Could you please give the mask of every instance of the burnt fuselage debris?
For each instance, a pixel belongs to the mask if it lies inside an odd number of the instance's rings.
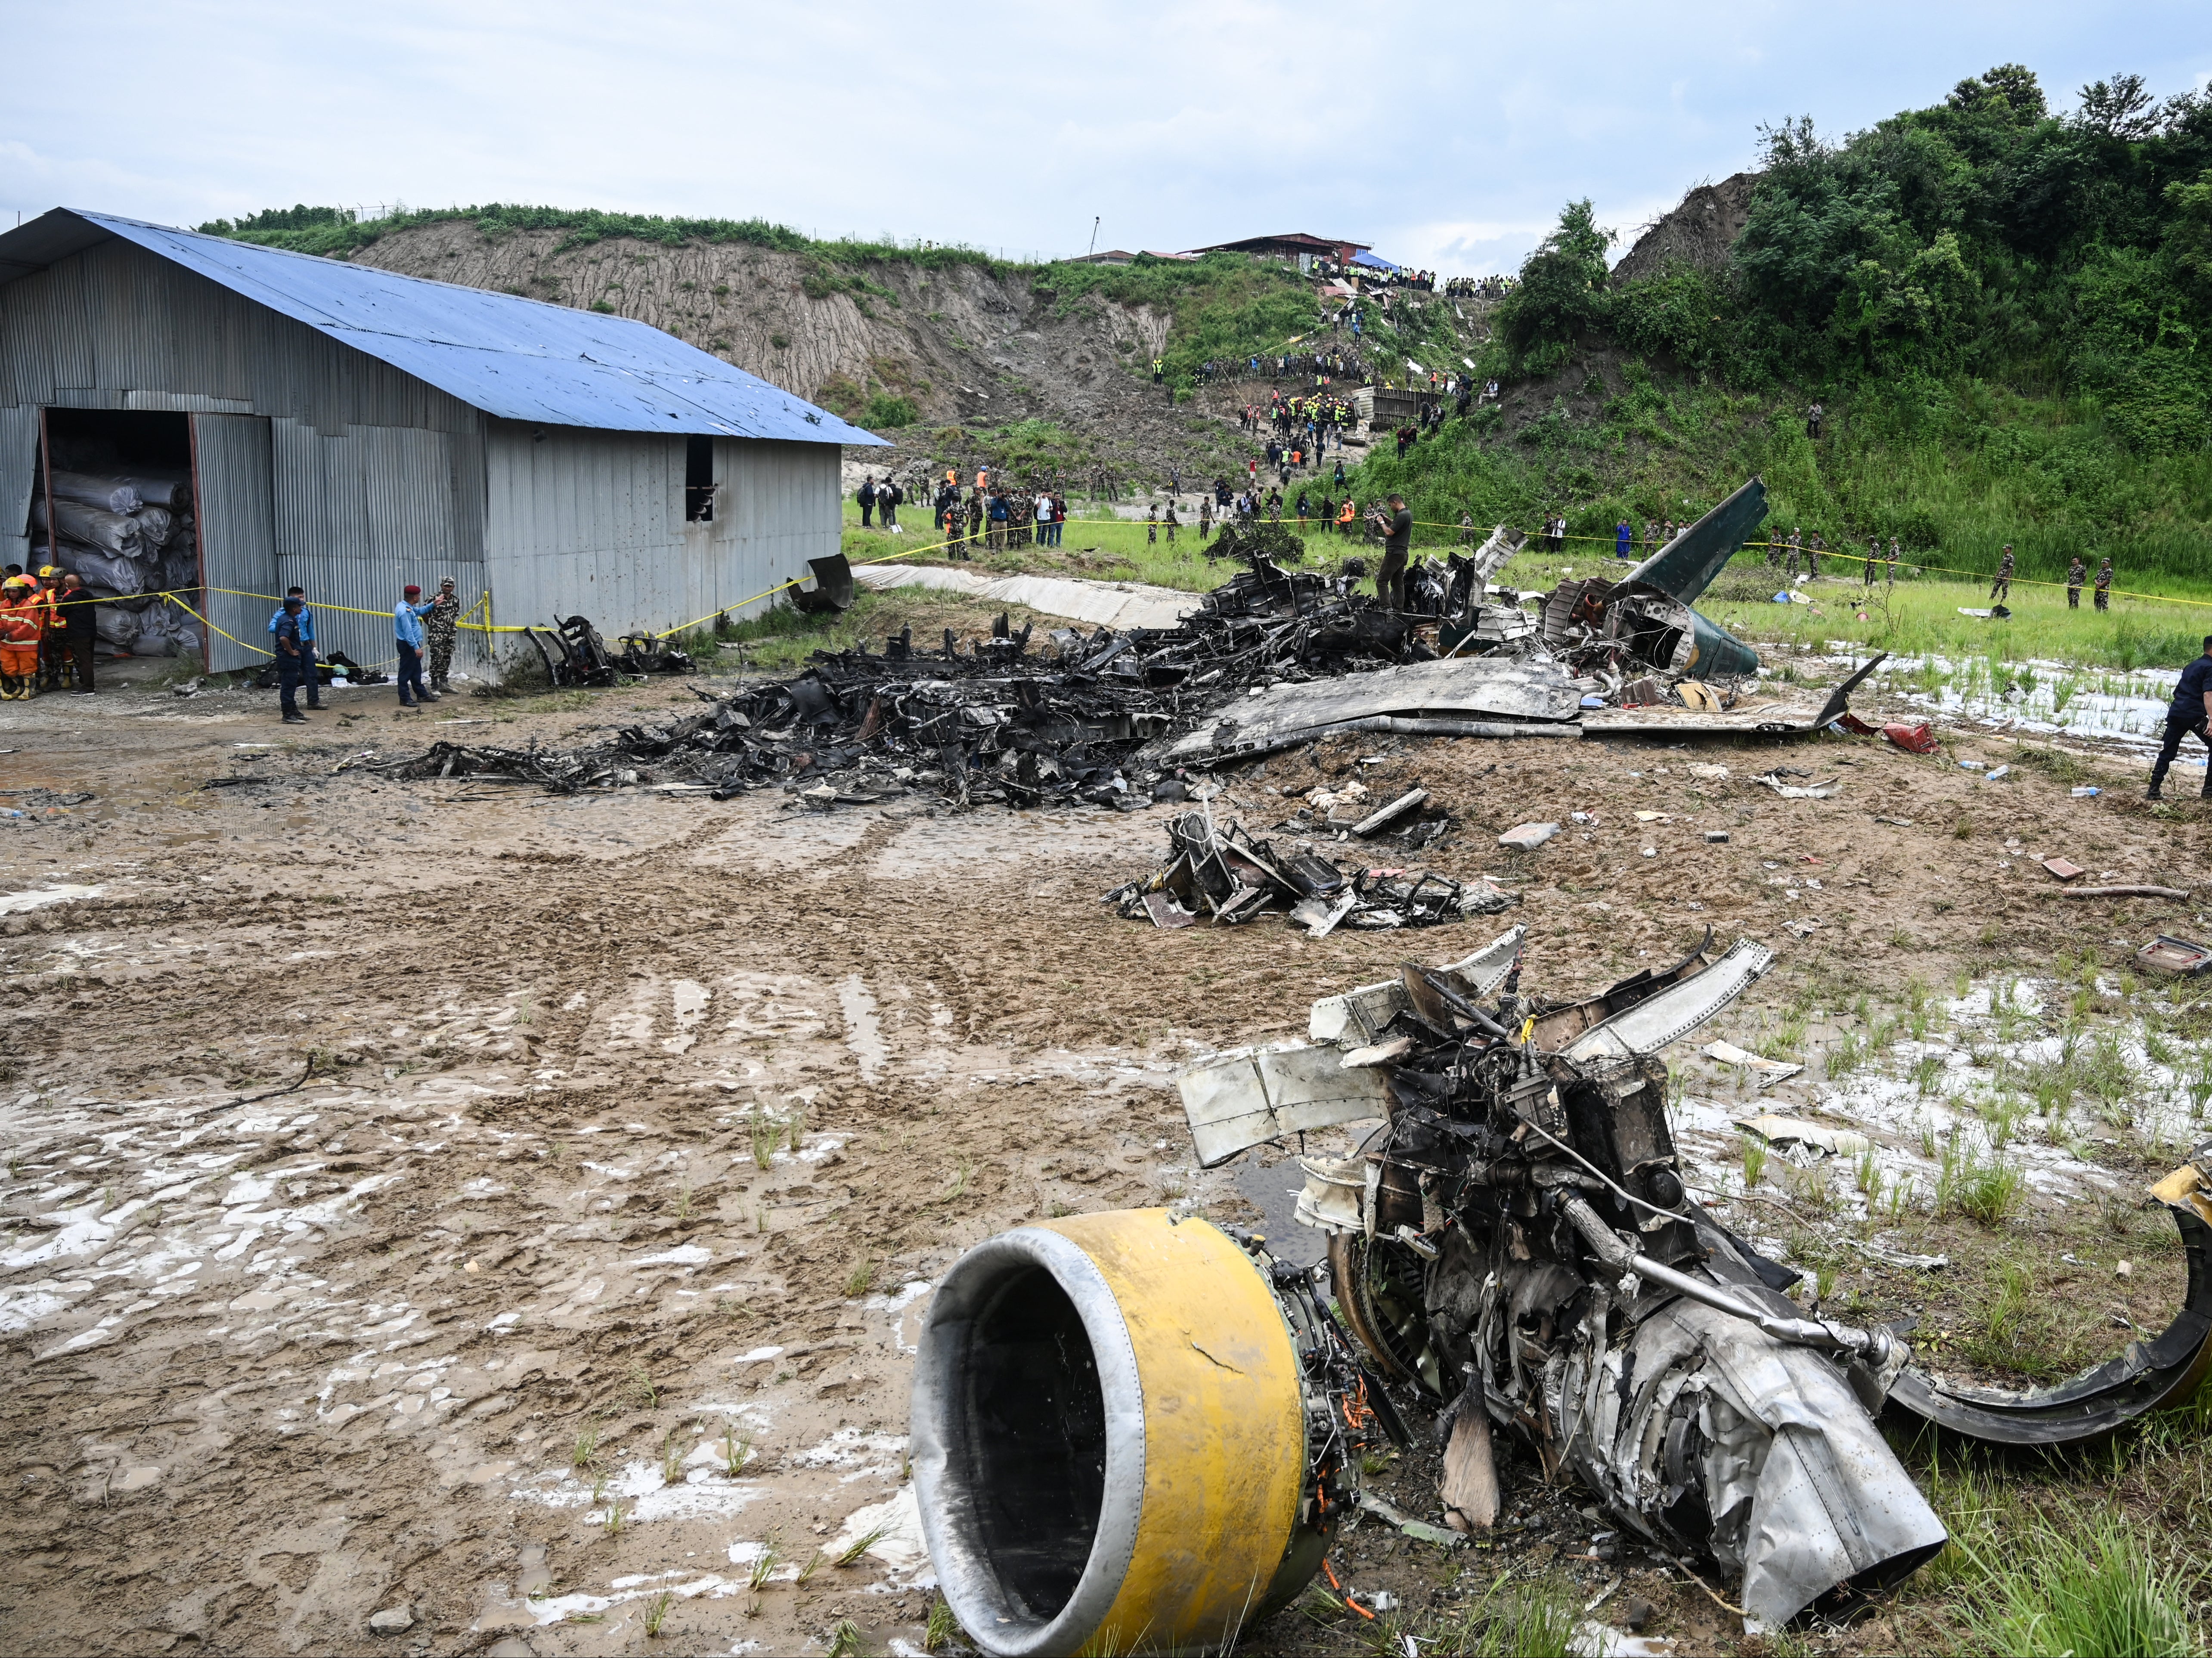
[[[615,685],[620,677],[611,654],[592,624],[584,616],[572,616],[550,629],[524,626],[523,635],[537,652],[550,684],[561,689]]]
[[[1245,1050],[1194,1066],[1180,1084],[1201,1165],[1217,1166],[1252,1145],[1334,1124],[1385,1119],[1351,1158],[1309,1157],[1297,1218],[1325,1231],[1335,1304],[1380,1371],[1437,1414],[1448,1521],[1480,1527],[1497,1512],[1492,1428],[1525,1444],[1547,1479],[1571,1473],[1627,1527],[1668,1553],[1708,1558],[1741,1581],[1741,1603],[1753,1619],[1776,1627],[1808,1612],[1832,1613],[1895,1585],[1942,1547],[1945,1531],[1874,1424],[1885,1407],[2000,1443],[2081,1443],[2156,1406],[2185,1401],[2212,1362],[2212,1142],[2152,1193],[2172,1212],[2191,1259],[2189,1302],[2166,1333],[2058,1388],[2015,1394],[1950,1385],[1913,1362],[1904,1328],[1859,1329],[1789,1297],[1801,1276],[1760,1255],[1691,1196],[1668,1122],[1662,1048],[1699,1028],[1766,970],[1771,953],[1748,939],[1716,953],[1711,935],[1677,964],[1638,974],[1583,1001],[1555,1002],[1523,987],[1521,928],[1441,968],[1407,963],[1396,977],[1314,1004],[1306,1044]]]
[[[1554,672],[1510,664],[1512,687],[1492,696],[1449,689],[1497,677],[1480,661],[1438,662],[1413,619],[1378,608],[1346,578],[1289,569],[1258,556],[1171,629],[1015,630],[1002,615],[988,640],[917,640],[908,629],[872,648],[816,653],[808,671],[787,681],[741,685],[689,717],[631,726],[589,748],[567,752],[435,750],[381,768],[398,777],[502,774],[560,790],[692,780],[724,793],[780,786],[820,805],[878,801],[927,791],[963,804],[1079,802],[1129,810],[1186,793],[1176,770],[1260,751],[1255,742],[1227,740],[1179,756],[1160,747],[1221,707],[1297,687],[1340,688],[1362,706],[1417,708],[1427,689],[1376,689],[1375,671],[1421,663],[1434,671],[1449,707],[1478,708],[1491,723],[1511,723],[1522,708],[1538,708],[1555,723],[1574,711],[1573,695]],[[531,635],[555,685],[608,683],[625,669],[581,616]]]
[[[724,794],[780,786],[817,806],[877,803],[924,792],[963,805],[1088,804],[1126,810],[1188,797],[1185,774],[1346,734],[1548,739],[1664,727],[1664,735],[1803,734],[1836,720],[1866,669],[1817,707],[1738,701],[1737,684],[1706,685],[1717,661],[1687,604],[1765,510],[1756,479],[1612,588],[1567,583],[1547,599],[1541,621],[1488,580],[1521,544],[1510,531],[1411,569],[1406,609],[1387,609],[1358,590],[1353,577],[1285,565],[1297,538],[1243,531],[1243,568],[1169,628],[1012,629],[1002,614],[988,640],[915,639],[910,628],[871,648],[816,652],[806,671],[783,682],[741,684],[691,717],[629,727],[600,744],[563,755],[487,751],[473,762],[439,750],[380,768],[399,777],[497,773],[561,789],[696,782]],[[556,687],[605,685],[642,674],[690,672],[690,658],[649,635],[629,635],[611,653],[586,618],[574,616],[556,629],[524,630]],[[813,591],[828,605],[851,586],[842,561],[821,561]]]
[[[1341,926],[1359,930],[1425,926],[1504,911],[1519,899],[1486,878],[1455,881],[1434,872],[1367,861],[1340,864],[1305,838],[1285,845],[1252,836],[1233,820],[1218,828],[1207,811],[1180,815],[1170,824],[1168,856],[1154,873],[1103,895],[1123,917],[1174,930],[1209,920],[1213,925],[1232,925],[1279,914],[1318,938]],[[1432,844],[1449,822],[1441,816],[1425,823],[1414,816],[1419,802],[1397,812],[1401,847]],[[1359,849],[1381,851],[1381,845],[1370,841]]]
[[[1681,701],[1699,708],[1703,699],[1668,695],[1673,685],[1685,679],[1716,687],[1725,707],[1735,683],[1758,674],[1757,653],[1693,608],[1693,604],[1765,517],[1764,483],[1755,477],[1616,582],[1594,577],[1561,582],[1545,600],[1540,631],[1542,641],[1576,675],[1600,679],[1607,701],[1618,702],[1635,685],[1631,703]],[[1645,690],[1639,683],[1656,674],[1657,684]]]

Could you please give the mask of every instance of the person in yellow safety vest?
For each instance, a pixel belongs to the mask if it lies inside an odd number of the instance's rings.
[[[43,618],[33,595],[34,579],[21,575],[9,578],[0,586],[0,699],[18,700],[28,699],[35,692]]]
[[[67,618],[59,608],[58,589],[64,573],[56,567],[46,565],[39,572],[40,586],[33,598],[40,617],[40,680],[43,689],[59,690],[70,671]]]

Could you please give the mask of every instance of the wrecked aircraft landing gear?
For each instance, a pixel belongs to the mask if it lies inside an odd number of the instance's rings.
[[[917,1498],[938,1576],[961,1624],[994,1654],[1182,1649],[1223,1643],[1288,1600],[1318,1565],[1338,1515],[1357,1502],[1361,1447],[1403,1438],[1382,1377],[1439,1412],[1443,1506],[1453,1524],[1480,1530],[1498,1512],[1492,1428],[1518,1437],[1548,1476],[1572,1473],[1631,1531],[1671,1555],[1708,1558],[1741,1582],[1741,1606],[1763,1625],[1839,1612],[1895,1587],[1944,1545],[1944,1528],[1875,1424],[1886,1408],[1994,1443],[2079,1444],[2148,1411],[2185,1403],[2212,1366],[2212,1141],[2152,1191],[2180,1227],[2191,1267],[2186,1306],[2165,1333],[2058,1388],[2016,1394],[1958,1386],[1911,1363],[1903,1329],[1863,1330],[1807,1312],[1784,1294],[1798,1275],[1759,1254],[1689,1195],[1668,1123],[1663,1048],[1697,1029],[1767,969],[1771,953],[1748,939],[1713,957],[1711,935],[1682,960],[1565,1005],[1522,992],[1522,928],[1464,957],[1316,1003],[1307,1043],[1218,1055],[1184,1075],[1181,1092],[1202,1164],[1330,1124],[1388,1120],[1350,1159],[1310,1158],[1297,1218],[1327,1231],[1339,1327],[1310,1274],[1279,1266],[1254,1242],[1158,1211],[1101,1214],[1021,1229],[971,1250],[942,1281],[922,1341],[913,1405]]]

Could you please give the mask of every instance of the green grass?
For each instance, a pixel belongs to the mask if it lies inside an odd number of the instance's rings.
[[[2202,1577],[2202,1566],[2164,1557],[2128,1521],[2115,1515],[2057,1518],[2033,1512],[2005,1527],[1990,1551],[1969,1554],[1967,1633],[1988,1651],[2033,1658],[2172,1658],[2203,1653],[2203,1645],[2191,1603],[2192,1579]]]
[[[1243,568],[1231,560],[1207,559],[1191,506],[1195,495],[1186,493],[1178,513],[1188,514],[1171,546],[1163,528],[1157,541],[1148,539],[1146,522],[1115,517],[1105,508],[1073,499],[1059,549],[1024,546],[998,551],[970,544],[972,557],[956,567],[979,575],[1037,574],[1114,581],[1132,581],[1192,592],[1208,592]],[[902,537],[859,527],[857,505],[848,502],[842,550],[851,562],[895,562],[952,566],[927,507],[901,508]],[[1334,568],[1349,556],[1375,556],[1361,542],[1321,532],[1316,522],[1305,534],[1306,568]],[[1308,486],[1317,501],[1322,485]],[[1296,530],[1294,515],[1286,515],[1285,524]]]
[[[1985,1159],[1954,1132],[1946,1141],[1937,1174],[1935,1198],[1936,1214],[1960,1213],[1990,1228],[2000,1225],[2016,1210],[2027,1186],[2022,1169],[1993,1151]]]
[[[1579,1618],[1579,1591],[1564,1577],[1516,1582],[1509,1576],[1499,1576],[1457,1616],[1438,1621],[1422,1643],[1422,1651],[1450,1658],[1566,1658]]]
[[[1184,396],[1195,387],[1199,367],[1207,359],[1234,359],[1281,353],[1295,337],[1314,335],[1324,317],[1312,282],[1290,268],[1234,254],[1216,254],[1194,263],[1140,259],[1127,267],[1058,264],[1037,272],[1036,289],[1054,295],[1063,317],[1091,295],[1127,306],[1144,305],[1173,314],[1166,349],[1162,355],[1166,380]],[[1132,353],[1129,366],[1150,378],[1150,365]],[[1350,348],[1347,335],[1329,346]]]
[[[2210,598],[2203,557],[2203,526],[2212,520],[2212,459],[2198,452],[2138,456],[2106,434],[2095,409],[2050,392],[2011,389],[1973,377],[1827,393],[1831,427],[1817,445],[1806,437],[1800,415],[1812,392],[1793,386],[1743,389],[1662,373],[1635,359],[1614,365],[1595,400],[1577,398],[1589,382],[1583,365],[1522,393],[1535,404],[1509,418],[1495,405],[1452,422],[1401,458],[1379,446],[1355,479],[1362,498],[1401,489],[1423,519],[1454,523],[1463,507],[1480,521],[1534,525],[1552,508],[1565,515],[1583,562],[1609,551],[1618,519],[1692,520],[1751,477],[1764,479],[1770,527],[1820,531],[1835,553],[1858,553],[1870,534],[1902,540],[1905,562],[1976,572],[1993,571],[2003,544],[2015,546],[2019,577],[2062,580],[2071,554],[2115,556],[2118,588]],[[1963,603],[1987,604],[1988,576],[1974,598]]]
[[[933,1654],[941,1650],[963,1634],[949,1605],[940,1595],[932,1597],[927,1613],[922,1645],[924,1652]]]
[[[559,231],[556,252],[620,238],[671,246],[700,244],[743,244],[781,252],[813,254],[820,262],[842,265],[896,261],[934,269],[974,264],[1000,274],[1036,268],[963,245],[846,238],[819,240],[769,221],[669,216],[580,209],[495,203],[476,206],[398,210],[363,221],[349,209],[299,206],[202,224],[201,232],[321,256],[343,258],[398,231],[450,222],[471,221],[486,239],[497,240],[520,232]]]

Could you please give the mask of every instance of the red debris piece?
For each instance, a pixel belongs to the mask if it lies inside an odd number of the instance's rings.
[[[1935,753],[1939,746],[1933,737],[1929,723],[1924,721],[1916,726],[1907,726],[1899,723],[1886,724],[1881,729],[1881,734],[1892,744],[1909,752],[1924,755]]]

